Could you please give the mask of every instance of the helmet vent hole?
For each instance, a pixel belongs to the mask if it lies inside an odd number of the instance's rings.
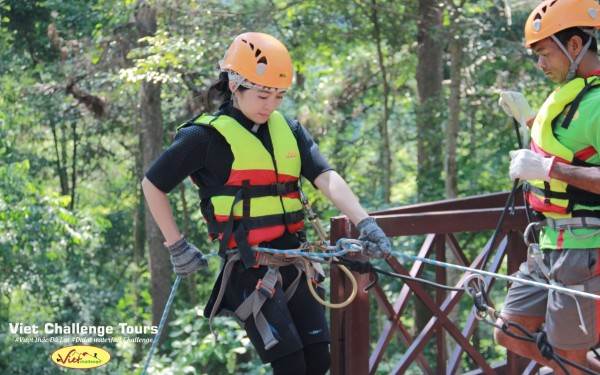
[[[267,59],[265,56],[263,56],[256,62],[259,64],[263,64],[267,65],[268,64]]]
[[[537,13],[534,18],[534,20],[540,20],[542,19],[542,15],[539,13]]]
[[[547,6],[542,7],[542,13],[546,13],[547,9]]]
[[[265,73],[267,66],[265,63],[259,63],[256,68],[256,73],[260,76],[261,76]]]
[[[555,0],[551,2],[549,6],[550,6],[550,7],[554,5],[558,0]]]
[[[249,44],[252,50],[254,50],[255,47],[254,47],[253,43],[250,42]]]
[[[259,49],[257,49],[255,53],[255,57],[257,57],[261,54],[261,50]]]

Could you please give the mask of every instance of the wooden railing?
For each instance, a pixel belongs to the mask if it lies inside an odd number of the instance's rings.
[[[489,363],[470,341],[477,322],[472,309],[465,323],[458,325],[448,317],[463,296],[464,292],[436,290],[432,296],[420,283],[407,281],[394,301],[390,301],[379,282],[366,293],[363,288],[370,283],[369,275],[355,274],[359,283],[359,292],[354,302],[344,310],[331,310],[332,354],[332,365],[331,370],[333,375],[375,374],[392,340],[397,339],[407,348],[398,362],[393,364],[392,374],[402,374],[411,366],[418,366],[423,374],[453,374],[460,370],[461,359],[467,354],[476,366],[471,373],[498,374],[522,374],[527,366],[527,362],[509,352],[505,361],[494,364]],[[498,272],[506,257],[508,274],[516,271],[527,254],[522,236],[527,220],[520,193],[516,194],[515,208],[505,218],[497,239],[491,244],[491,236],[484,247],[474,259],[468,259],[457,238],[456,233],[489,231],[495,229],[509,193],[497,193],[473,197],[413,205],[371,213],[389,237],[414,236],[426,236],[417,255],[445,261],[450,251],[453,256],[453,261],[466,266]],[[430,311],[431,317],[423,329],[412,336],[411,328],[404,325],[399,318],[406,312],[409,299],[417,297]],[[346,217],[334,217],[331,222],[331,241],[344,237],[356,238],[357,234]],[[336,267],[331,268],[331,291],[333,301],[342,301],[348,292],[348,282]],[[369,323],[371,318],[369,298],[375,298],[378,306],[377,312],[384,315],[386,323],[381,331],[372,336]],[[394,272],[414,276],[420,275],[424,267],[423,262],[415,262],[408,270],[395,257],[386,261]],[[425,359],[424,350],[427,344],[436,346],[436,363],[430,363]],[[435,267],[435,278],[437,283],[447,283],[446,268]],[[451,352],[447,349],[448,334],[457,344]],[[489,288],[493,285],[494,280],[485,279]],[[371,341],[371,337],[377,337],[377,341]]]

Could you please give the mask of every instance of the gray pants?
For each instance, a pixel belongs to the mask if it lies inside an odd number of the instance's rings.
[[[544,329],[551,345],[560,349],[585,350],[595,346],[599,342],[600,310],[600,303],[588,298],[578,297],[523,284],[513,283],[509,289],[503,309],[504,314],[520,315],[545,318]],[[549,271],[550,279],[562,285],[591,293],[600,294],[600,249],[568,249],[564,250],[544,250],[543,255],[543,261]],[[522,263],[515,276],[530,280],[547,281],[546,277],[537,264],[531,261]]]

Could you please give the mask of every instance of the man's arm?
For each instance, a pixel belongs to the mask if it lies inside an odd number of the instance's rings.
[[[600,167],[584,167],[576,166],[555,162],[550,171],[550,177],[563,181],[580,189],[593,193],[600,194]]]

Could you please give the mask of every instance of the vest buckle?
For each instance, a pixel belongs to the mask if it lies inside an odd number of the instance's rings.
[[[263,282],[263,279],[259,279],[257,283],[255,288],[256,290],[267,298],[269,298],[269,299],[273,297],[275,293],[275,288],[271,286],[266,285],[266,284],[267,283]]]
[[[286,194],[287,194],[287,192],[286,185],[283,183],[276,183],[275,186],[275,191],[278,196],[282,196]]]

